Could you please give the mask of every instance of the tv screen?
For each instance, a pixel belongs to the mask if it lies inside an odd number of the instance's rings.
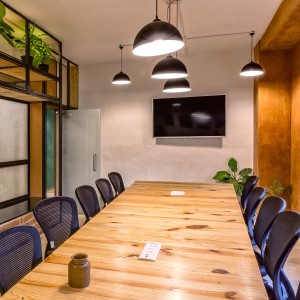
[[[180,98],[157,98],[153,99],[153,137],[197,137],[220,136],[225,136],[226,108],[226,95],[214,95],[212,96],[184,97]]]

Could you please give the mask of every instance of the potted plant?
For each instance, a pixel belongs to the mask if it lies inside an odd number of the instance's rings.
[[[55,58],[52,54],[52,48],[43,41],[42,37],[47,35],[46,34],[42,34],[38,35],[34,34],[35,27],[31,26],[29,33],[29,37],[30,41],[29,46],[30,50],[29,57],[30,55],[29,61],[34,67],[38,67],[42,69],[44,71],[48,72],[49,66],[50,61]],[[26,46],[26,34],[25,34],[20,38],[15,38],[15,47],[21,50],[21,51],[25,52]],[[25,56],[22,57],[23,61],[25,57]]]
[[[238,164],[235,158],[230,158],[228,162],[229,171],[218,171],[213,178],[215,180],[219,182],[228,183],[234,184],[233,185],[234,189],[238,197],[240,197],[241,196],[244,184],[247,179],[252,172],[252,168],[245,168],[241,170],[238,173]]]
[[[273,195],[276,196],[282,197],[286,196],[290,196],[293,190],[292,186],[291,184],[285,185],[280,179],[276,178],[271,183],[271,184],[266,187],[267,189],[267,196]]]
[[[6,9],[3,3],[0,2],[0,33],[3,38],[13,47],[14,47],[13,38],[12,34],[14,31],[14,29],[6,23],[5,24],[4,17],[6,14]]]

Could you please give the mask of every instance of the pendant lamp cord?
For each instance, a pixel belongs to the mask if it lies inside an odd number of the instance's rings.
[[[121,73],[122,71],[122,53],[123,45],[120,45],[119,47],[121,51]]]
[[[256,33],[253,31],[250,32],[251,40],[251,50],[250,48],[251,52],[251,62],[253,58],[253,47],[252,49],[253,45],[253,35]]]
[[[179,1],[177,0],[176,7],[176,27],[178,30],[178,21],[179,7]],[[176,59],[177,57],[177,50],[176,52]]]
[[[158,19],[158,1],[156,0],[156,19]]]

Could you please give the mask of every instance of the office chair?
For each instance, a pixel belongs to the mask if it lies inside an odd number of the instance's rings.
[[[284,265],[289,254],[300,237],[300,215],[298,212],[290,211],[284,211],[276,217],[272,226],[270,232],[266,245],[263,262],[267,273],[273,282],[273,287],[266,282],[264,282],[270,299],[275,299],[279,300],[288,299],[295,300],[295,295],[293,289],[283,269]]]
[[[256,187],[251,190],[251,191],[249,195],[246,207],[244,213],[244,217],[246,225],[247,225],[249,234],[252,239],[253,237],[253,226],[255,213],[258,206],[264,197],[266,193],[266,189],[262,187]]]
[[[115,199],[111,184],[109,180],[105,178],[100,178],[95,181],[95,183],[98,189],[102,199],[105,205],[107,205],[112,201]]]
[[[268,196],[263,202],[258,213],[254,227],[252,230],[253,232],[253,237],[254,245],[260,249],[260,253],[263,258],[264,255],[264,250],[267,238],[271,227],[277,215],[285,210],[286,206],[286,201],[280,197],[274,196]]]
[[[81,206],[86,217],[86,223],[92,218],[100,211],[100,207],[96,191],[95,190],[92,186],[87,185],[83,185],[76,188],[75,191],[76,196]]]
[[[247,204],[248,198],[251,191],[254,188],[258,181],[258,177],[253,175],[254,176],[249,176],[245,183],[242,191],[241,200],[241,208],[244,210]]]
[[[39,201],[35,206],[33,210],[34,215],[44,232],[48,242],[46,248],[45,257],[52,253],[56,249],[67,239],[74,233],[79,229],[79,225],[78,216],[77,206],[75,200],[69,197],[61,196],[55,196],[57,197],[52,197]]]
[[[40,234],[37,229],[32,226],[17,226],[5,230],[0,233],[0,293],[1,295],[8,291],[8,290],[42,261],[42,251]]]
[[[111,182],[116,194],[116,196],[120,195],[125,189],[122,178],[120,174],[116,172],[110,172],[108,175],[109,179]]]
[[[300,283],[299,283],[297,292],[295,300],[300,300]]]

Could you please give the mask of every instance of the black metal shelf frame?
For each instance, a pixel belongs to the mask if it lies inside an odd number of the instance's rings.
[[[25,53],[26,58],[25,62],[0,50],[0,58],[15,65],[17,67],[25,68],[25,82],[24,86],[19,86],[10,84],[7,82],[0,80],[0,88],[4,89],[8,91],[16,92],[16,94],[2,95],[0,94],[1,99],[27,104],[28,108],[28,125],[27,123],[28,133],[27,147],[28,149],[28,158],[23,160],[0,162],[0,168],[17,166],[18,165],[26,165],[28,166],[27,170],[28,178],[27,184],[28,194],[17,197],[13,199],[8,199],[0,203],[0,208],[10,206],[24,201],[30,197],[30,112],[30,105],[31,101],[18,98],[14,95],[20,95],[36,97],[41,100],[33,103],[43,102],[43,134],[42,139],[43,143],[42,154],[42,162],[43,178],[45,176],[46,158],[45,145],[46,141],[45,124],[45,117],[46,105],[51,105],[58,108],[58,125],[59,123],[58,138],[58,194],[62,195],[62,113],[63,109],[72,109],[70,99],[70,64],[78,68],[77,64],[62,56],[62,43],[54,36],[36,24],[7,4],[4,1],[0,0],[0,2],[4,4],[6,8],[10,10],[25,21],[25,31],[27,43]],[[40,71],[38,68],[29,65],[29,55],[30,51],[29,46],[29,31],[31,25],[43,32],[52,39],[57,42],[58,49],[55,53],[59,59],[56,66],[57,76]],[[56,96],[52,96],[36,91],[30,89],[30,73],[32,71],[43,76],[45,76],[57,83]],[[67,105],[62,105],[62,94],[63,90],[62,81],[62,72],[63,58],[66,62],[67,66]],[[46,187],[45,178],[42,179],[42,196],[45,197]]]

